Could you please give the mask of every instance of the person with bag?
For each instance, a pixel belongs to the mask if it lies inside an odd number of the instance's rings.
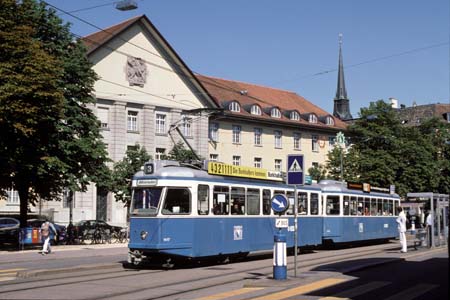
[[[44,255],[51,253],[50,233],[50,231],[54,231],[53,232],[56,236],[56,230],[53,225],[48,221],[46,221],[42,223],[41,228],[41,237],[43,241],[43,248],[41,253]]]

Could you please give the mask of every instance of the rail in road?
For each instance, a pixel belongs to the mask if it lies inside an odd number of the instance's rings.
[[[282,283],[268,279],[272,273],[272,259],[251,259],[238,263],[226,265],[191,266],[168,271],[160,268],[129,269],[116,266],[102,269],[94,266],[89,269],[80,270],[68,269],[56,273],[52,272],[33,273],[35,277],[22,278],[12,281],[0,282],[0,299],[60,299],[63,291],[66,298],[75,299],[180,299],[254,299],[284,299],[313,290],[340,283],[349,279],[344,275],[335,279],[333,271],[341,271],[356,266],[365,267],[364,263],[376,260],[380,263],[399,259],[398,247],[389,244],[361,248],[327,251],[318,251],[308,254],[300,255],[299,265],[300,277],[288,280]],[[437,250],[408,253],[411,257]],[[289,266],[292,266],[293,257],[289,257]],[[384,283],[373,283],[374,288]],[[226,291],[220,288],[226,286]],[[445,251],[440,248],[436,251]],[[16,270],[16,272],[28,273]]]

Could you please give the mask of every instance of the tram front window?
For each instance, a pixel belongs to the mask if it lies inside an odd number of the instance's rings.
[[[150,188],[143,188],[135,189],[133,193],[132,204],[132,214],[156,214],[160,200],[161,193],[162,191],[162,187],[154,187]]]

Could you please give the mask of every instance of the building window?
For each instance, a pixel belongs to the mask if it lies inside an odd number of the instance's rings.
[[[139,147],[139,145],[137,144],[133,145],[127,145],[127,151],[137,151]]]
[[[293,133],[293,142],[294,150],[301,150],[301,135],[298,133]]]
[[[164,114],[156,114],[156,133],[161,134],[166,134],[166,115]]]
[[[262,168],[262,158],[258,157],[255,157],[254,160],[254,167],[257,168]]]
[[[275,144],[275,148],[282,148],[282,132],[280,131],[274,131],[274,138]]]
[[[328,141],[329,139],[329,146],[331,146],[329,147],[334,146],[336,137],[334,136],[329,136]]]
[[[164,159],[165,155],[165,148],[156,148],[155,154],[155,158],[156,160],[160,160]]]
[[[62,202],[63,208],[70,208],[71,204],[73,209],[75,207],[74,202],[74,193],[72,192],[67,188],[66,187],[63,191],[63,200]]]
[[[238,102],[236,101],[234,101],[230,103],[229,106],[229,110],[233,112],[240,112],[240,106]]]
[[[187,137],[192,137],[192,131],[191,129],[192,119],[187,117],[183,117],[182,131],[184,136]]]
[[[274,164],[275,171],[277,171],[281,172],[282,170],[282,160],[280,159],[275,159]]]
[[[234,155],[232,159],[232,164],[235,166],[240,166],[241,164],[241,156],[238,156]]]
[[[318,136],[314,135],[313,134],[311,138],[312,140],[312,150],[313,152],[317,152],[319,151]]]
[[[299,121],[300,119],[300,114],[296,111],[292,111],[290,114],[290,120]]]
[[[210,161],[216,161],[217,163],[218,159],[218,154],[210,154]]]
[[[261,146],[262,144],[262,129],[260,128],[254,128],[254,145],[257,146]]]
[[[19,205],[20,201],[18,191],[12,189],[9,189],[5,192],[7,192],[7,204],[15,204]]]
[[[326,119],[326,125],[334,126],[332,125],[336,124],[334,122],[334,120],[331,116],[327,116]]]
[[[211,123],[209,126],[209,137],[211,141],[217,142],[219,137],[218,134],[219,124],[217,123]]]
[[[277,108],[272,108],[271,111],[271,117],[277,118],[281,118],[281,113],[279,109]]]
[[[314,114],[310,114],[309,117],[309,123],[317,123],[317,116]]]
[[[235,144],[240,144],[241,142],[241,126],[237,125],[233,125],[232,128],[232,143]]]
[[[98,117],[99,120],[101,124],[101,128],[105,129],[109,127],[108,125],[109,117],[109,109],[104,107],[98,107],[97,111]]]
[[[136,111],[128,111],[127,114],[127,130],[129,131],[133,131],[137,132],[138,130],[138,112]]]
[[[251,114],[254,115],[261,115],[261,109],[259,105],[252,105],[251,110]]]

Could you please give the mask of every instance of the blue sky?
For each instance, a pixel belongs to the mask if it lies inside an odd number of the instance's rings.
[[[449,81],[450,52],[449,47],[450,9],[448,0],[241,0],[137,0],[138,9],[126,12],[116,10],[112,0],[48,0],[47,2],[63,10],[70,11],[101,5],[101,7],[75,12],[76,16],[101,28],[105,28],[135,16],[145,14],[153,23],[192,71],[205,75],[241,81],[293,91],[331,113],[333,109],[333,100],[336,92],[338,56],[338,34],[343,33],[343,52],[346,84],[352,115],[356,117],[361,107],[367,107],[371,101],[393,97],[406,106],[434,103],[449,103],[450,86]],[[72,23],[72,32],[83,36],[99,30],[68,15],[61,14],[62,19]]]

